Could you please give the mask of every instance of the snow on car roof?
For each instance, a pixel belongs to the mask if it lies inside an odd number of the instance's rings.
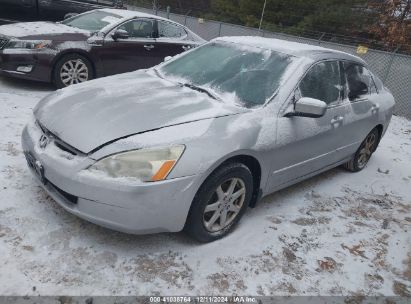
[[[120,9],[115,9],[105,8],[99,10],[101,11],[118,15],[124,18],[144,17],[149,18],[154,18],[163,20],[172,21],[162,17],[137,11],[126,10]]]
[[[362,59],[358,57],[344,52],[326,48],[318,46],[295,42],[278,39],[253,36],[236,36],[234,37],[220,37],[213,40],[216,41],[221,41],[250,46],[273,50],[283,53],[298,56],[307,57],[311,57],[315,56],[319,54],[330,54],[337,55],[338,58],[346,59],[350,60],[354,60],[358,62],[365,63]]]

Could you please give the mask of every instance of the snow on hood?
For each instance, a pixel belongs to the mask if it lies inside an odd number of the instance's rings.
[[[154,76],[143,71],[139,71],[105,78],[77,85],[58,91],[42,100],[36,107],[34,111],[36,119],[46,128],[68,144],[83,152],[88,153],[109,142],[132,135],[173,125],[245,112],[247,109],[222,103],[211,98],[204,94]]]
[[[88,36],[90,35],[90,32],[58,23],[48,22],[27,22],[25,23],[18,23],[0,26],[0,35],[18,38],[35,39],[48,39],[59,35],[68,34],[80,34]]]

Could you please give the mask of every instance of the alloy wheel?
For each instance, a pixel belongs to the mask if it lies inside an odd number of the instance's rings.
[[[69,60],[62,65],[60,72],[60,77],[62,82],[65,86],[69,86],[69,85],[81,83],[87,81],[89,78],[89,70],[86,64],[83,60],[79,59],[74,59],[76,60]]]
[[[210,232],[216,232],[221,230],[230,225],[239,214],[245,201],[246,193],[246,189],[244,181],[239,178],[232,178],[225,181],[217,187],[205,209],[203,215],[203,223],[205,228]]]
[[[360,150],[358,157],[358,167],[363,169],[368,162],[374,150],[374,147],[377,140],[377,137],[375,133],[370,133],[365,140],[363,144],[363,146]]]

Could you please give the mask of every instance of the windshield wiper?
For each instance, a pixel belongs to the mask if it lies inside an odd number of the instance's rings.
[[[164,78],[161,74],[157,68],[153,68],[153,70],[158,77],[162,79],[164,79]]]
[[[194,85],[195,84],[189,83],[184,83],[186,84],[182,84],[182,86],[187,87],[193,90],[195,90],[199,92],[207,94],[210,97],[216,100],[221,101],[221,98],[220,98],[208,90],[202,87]]]

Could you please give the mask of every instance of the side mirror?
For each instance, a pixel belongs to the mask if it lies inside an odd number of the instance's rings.
[[[324,116],[325,113],[327,108],[327,104],[323,101],[316,99],[305,97],[304,97],[300,99],[295,103],[295,110],[294,112],[287,115],[286,114],[287,117],[294,116],[300,116],[305,117],[316,118]]]
[[[352,100],[356,99],[357,98],[362,95],[364,95],[368,93],[368,87],[365,83],[361,81],[357,81],[357,82],[351,85],[350,87],[350,91],[348,95],[349,99]]]
[[[127,31],[120,29],[117,30],[111,35],[114,40],[123,39],[128,39],[129,37],[129,35]]]
[[[166,56],[164,59],[164,62],[166,62],[172,59],[174,57],[170,56]]]

